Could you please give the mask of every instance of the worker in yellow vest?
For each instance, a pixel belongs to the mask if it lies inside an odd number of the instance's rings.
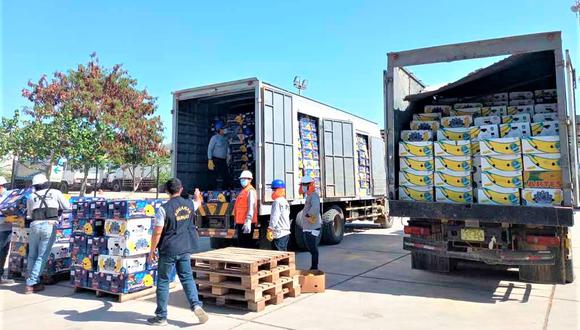
[[[252,173],[246,170],[241,173],[240,178],[240,183],[243,189],[237,197],[234,206],[234,214],[235,226],[237,234],[237,242],[239,247],[250,248],[254,248],[255,244],[252,234],[257,224],[257,193],[255,189],[251,184],[253,177]]]

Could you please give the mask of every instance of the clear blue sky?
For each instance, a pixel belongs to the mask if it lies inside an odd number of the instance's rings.
[[[377,121],[383,125],[382,71],[386,66],[386,52],[511,35],[557,30],[564,31],[565,47],[577,54],[578,27],[576,18],[570,10],[573,0],[484,1],[468,0],[442,1],[333,1],[61,1],[3,1],[1,10],[1,115],[11,115],[13,110],[28,104],[20,92],[29,79],[38,79],[42,74],[70,68],[87,61],[91,52],[96,51],[102,63],[109,66],[119,62],[153,95],[158,97],[158,112],[166,123],[168,137],[171,124],[171,91],[185,88],[255,76],[281,87],[292,89],[292,78],[297,74],[310,80],[307,96]],[[440,83],[456,78],[473,70],[473,64],[465,64],[438,70],[412,69],[427,83]]]

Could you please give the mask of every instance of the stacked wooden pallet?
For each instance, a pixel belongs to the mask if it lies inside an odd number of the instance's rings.
[[[268,304],[281,304],[286,297],[295,297],[300,295],[300,287],[295,264],[295,254],[291,252],[286,252],[250,249],[236,248],[230,247],[192,255],[192,267],[196,275],[196,281],[199,287],[199,295],[205,300],[221,306],[240,307],[257,312],[262,311]]]

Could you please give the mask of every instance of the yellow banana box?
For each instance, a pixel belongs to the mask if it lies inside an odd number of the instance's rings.
[[[541,188],[562,189],[562,171],[524,171],[523,175],[524,185],[525,188]]]
[[[481,157],[481,167],[482,171],[493,171],[493,170],[506,172],[521,171],[523,170],[523,161],[521,155],[499,155],[485,156]]]
[[[427,113],[440,113],[444,114],[449,115],[452,108],[451,106],[447,105],[426,105],[424,108],[424,112]]]
[[[439,121],[439,120],[441,117],[441,113],[419,113],[413,115],[413,120],[418,121]]]
[[[419,141],[432,141],[433,139],[433,135],[432,131],[428,130],[405,130],[401,131],[401,140],[404,141],[410,141],[414,142]]]
[[[544,104],[536,104],[534,107],[534,113],[538,114],[543,113],[557,113],[558,111],[558,104],[556,103],[548,103]]]
[[[513,106],[508,106],[506,111],[506,115],[515,115],[525,113],[531,115],[535,114],[534,113],[534,106],[532,105],[511,105]]]
[[[521,147],[520,138],[516,137],[505,137],[507,138],[484,139],[480,141],[480,154],[483,156],[493,155],[512,154],[521,154]]]
[[[444,187],[435,187],[435,198],[437,202],[453,203],[460,204],[469,204],[473,203],[473,192],[472,188],[466,188]]]
[[[499,126],[495,124],[490,124],[492,125],[486,125],[478,126],[477,129],[477,137],[474,139],[478,140],[485,139],[498,138],[500,137]]]
[[[409,169],[419,171],[434,171],[434,161],[433,157],[400,157],[400,169],[405,170]]]
[[[470,115],[463,115],[459,116],[441,117],[441,126],[443,127],[450,128],[469,127],[472,125],[473,121],[473,117]]]
[[[401,186],[399,189],[399,200],[417,201],[434,202],[433,187],[431,186]]]
[[[437,140],[455,140],[453,141],[462,140],[469,140],[471,137],[471,128],[467,128],[462,127],[458,128],[439,128],[439,130],[437,130]]]
[[[453,107],[453,108],[457,110],[457,109],[474,108],[480,108],[483,106],[482,103],[455,103]]]
[[[501,124],[502,120],[500,116],[496,116],[492,115],[490,116],[486,116],[475,118],[474,119],[474,124],[475,126],[492,125],[497,125]]]
[[[467,115],[475,117],[473,118],[481,116],[481,107],[475,107],[473,108],[466,108],[451,110],[450,115],[453,116],[462,116]]]
[[[557,90],[555,89],[545,89],[541,90],[535,90],[534,93],[535,99],[556,99],[557,97]]]
[[[478,188],[478,194],[477,199],[479,204],[502,205],[520,205],[520,189],[516,188],[504,188],[497,186],[488,187]]]
[[[461,140],[457,141],[447,140],[439,141],[434,142],[434,150],[436,156],[471,156],[471,140]]]
[[[531,188],[527,188],[522,190],[522,205],[526,206],[547,207],[554,206],[558,206],[562,205],[563,199],[563,191],[560,189],[553,189]]]
[[[444,156],[440,157],[435,157],[435,171],[442,171],[446,170],[460,172],[471,171],[471,156]]]
[[[509,95],[509,99],[512,100],[524,100],[533,99],[534,97],[534,93],[531,91],[522,91],[518,92],[510,92]]]
[[[503,137],[521,137],[519,138],[531,136],[531,130],[530,123],[513,123],[509,124],[500,124],[500,136]]]
[[[412,120],[410,124],[410,129],[413,130],[425,130],[436,131],[438,130],[440,125],[438,121],[426,121]]]
[[[479,139],[480,129],[478,126],[471,126],[470,128],[469,126],[469,130],[470,138],[471,140],[475,140]]]
[[[558,120],[557,113],[539,113],[533,115],[533,121],[534,123],[539,122],[551,122],[556,121]]]
[[[522,154],[531,154],[554,153],[560,154],[560,140],[559,136],[536,136],[530,137],[522,138]]]
[[[536,102],[532,99],[524,99],[520,100],[510,100],[509,103],[510,106],[526,106],[531,105],[532,107],[535,103]]]
[[[521,113],[521,114],[502,116],[501,118],[501,122],[502,124],[521,123],[529,123],[531,122],[531,118],[530,114],[526,113]]]
[[[471,171],[468,170],[461,172],[445,170],[442,171],[436,171],[434,174],[434,182],[436,187],[445,187],[468,188],[472,188]]]
[[[482,187],[486,188],[489,187],[498,186],[504,188],[523,188],[523,180],[522,171],[516,171],[508,172],[496,170],[491,171],[482,171]]]
[[[561,171],[561,163],[560,165],[561,155],[559,154],[523,154],[523,161],[524,171]]]
[[[545,122],[540,122],[532,123],[531,126],[532,136],[558,136],[559,134],[559,123],[554,121],[547,121]]]
[[[479,141],[471,141],[471,154],[472,156],[477,155],[479,155],[480,151],[480,146]]]
[[[502,116],[507,115],[507,106],[491,106],[489,107],[482,107],[481,110],[482,116]]]
[[[433,186],[433,171],[418,171],[410,169],[399,170],[399,186]]]
[[[399,156],[408,157],[413,157],[417,156],[418,157],[433,156],[433,142],[429,141],[400,141],[399,144]]]

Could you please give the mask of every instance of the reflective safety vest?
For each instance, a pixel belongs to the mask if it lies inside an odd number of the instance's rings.
[[[234,205],[234,216],[235,224],[245,224],[246,218],[248,211],[248,204],[249,194],[252,189],[255,193],[255,188],[249,183],[247,187],[242,190],[238,196]],[[257,199],[254,208],[254,212],[252,221],[253,225],[257,223]]]

